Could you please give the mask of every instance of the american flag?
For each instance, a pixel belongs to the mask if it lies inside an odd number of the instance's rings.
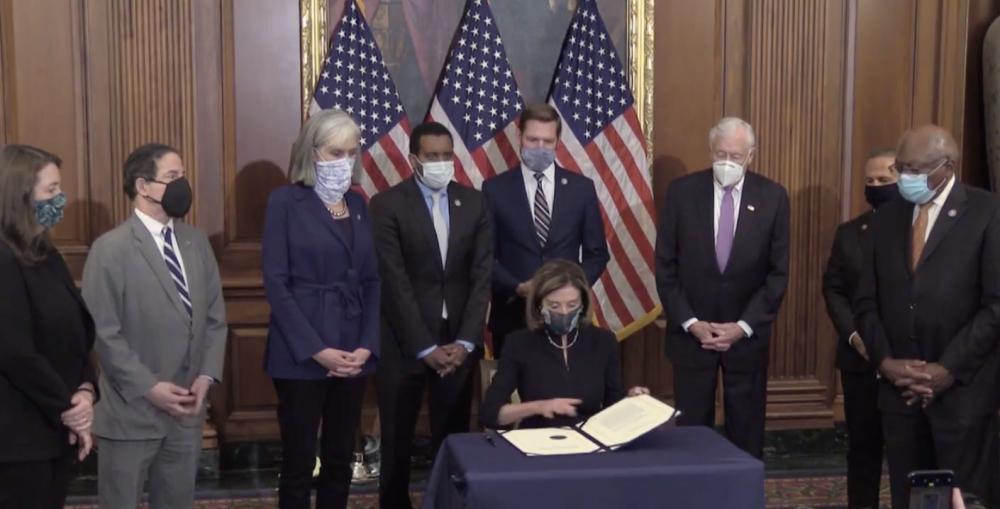
[[[355,0],[350,0],[345,6],[344,13],[335,28],[321,74],[314,90],[310,113],[331,108],[338,108],[351,114],[361,129],[361,163],[363,170],[360,183],[362,191],[369,197],[407,178],[412,173],[407,160],[410,126],[399,96],[370,29]]]
[[[656,294],[653,267],[655,233],[653,196],[647,163],[645,139],[634,107],[634,100],[623,67],[600,15],[595,0],[582,0],[575,14],[562,50],[548,102],[559,111],[565,125],[557,151],[559,163],[590,178],[595,182],[611,255],[607,269],[594,288],[598,321],[624,337],[654,320],[661,310]]]
[[[429,119],[442,123],[457,135],[454,148],[457,159],[456,180],[479,189],[484,180],[519,164],[518,153],[511,142],[518,137],[516,121],[524,103],[510,67],[493,14],[485,0],[469,0],[454,41],[445,62],[445,66],[428,114]]]

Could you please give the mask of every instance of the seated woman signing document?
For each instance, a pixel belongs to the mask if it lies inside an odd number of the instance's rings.
[[[520,428],[568,426],[584,420],[623,398],[623,392],[617,342],[613,332],[589,324],[591,305],[590,292],[585,275],[577,264],[562,260],[552,260],[543,265],[533,277],[526,310],[528,328],[508,335],[498,370],[487,392],[480,411],[482,425],[489,428],[507,428],[520,421]],[[629,392],[629,396],[650,393],[645,387],[634,387]],[[522,403],[510,403],[510,396],[516,389]]]

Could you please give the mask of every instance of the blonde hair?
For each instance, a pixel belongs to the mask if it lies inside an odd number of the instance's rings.
[[[301,183],[310,187],[315,185],[316,178],[315,169],[315,151],[331,140],[339,141],[352,137],[356,139],[360,138],[360,128],[349,114],[339,109],[329,109],[314,113],[303,126],[292,150],[292,159],[289,172],[291,183]]]
[[[526,309],[526,323],[528,328],[532,330],[538,330],[544,327],[544,319],[541,312],[543,302],[545,298],[552,293],[570,285],[580,291],[581,307],[579,322],[581,327],[590,323],[591,305],[590,289],[585,274],[579,265],[571,261],[556,259],[547,262],[540,267],[533,277],[531,283],[531,291],[528,295]]]

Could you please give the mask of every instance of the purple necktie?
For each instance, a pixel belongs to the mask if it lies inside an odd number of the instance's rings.
[[[734,187],[730,186],[724,188],[724,195],[723,195],[720,208],[716,241],[716,258],[720,273],[724,273],[731,253],[734,234],[734,199],[732,193]]]

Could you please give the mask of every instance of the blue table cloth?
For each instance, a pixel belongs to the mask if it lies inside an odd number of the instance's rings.
[[[482,433],[459,434],[448,437],[441,447],[432,470],[423,504],[423,508],[608,508],[761,509],[765,508],[763,463],[737,448],[710,428],[664,426],[617,451],[596,454],[538,457],[528,457],[498,436],[490,443]]]

